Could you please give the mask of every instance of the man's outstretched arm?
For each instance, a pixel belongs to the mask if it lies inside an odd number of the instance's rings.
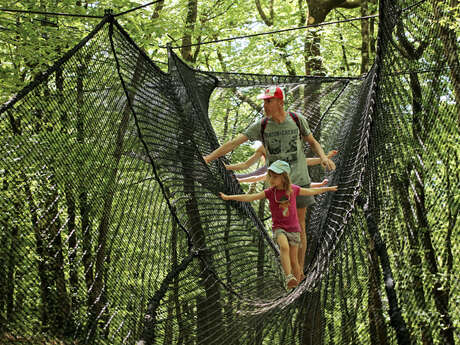
[[[239,134],[233,139],[225,143],[208,155],[204,156],[203,158],[207,164],[208,163],[211,162],[216,159],[226,154],[231,151],[232,151],[240,145],[248,140],[247,136],[243,134]]]

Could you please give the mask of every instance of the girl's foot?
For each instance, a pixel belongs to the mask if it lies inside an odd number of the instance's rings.
[[[298,285],[298,281],[297,280],[293,274],[290,274],[286,276],[286,284],[288,289],[291,289]]]

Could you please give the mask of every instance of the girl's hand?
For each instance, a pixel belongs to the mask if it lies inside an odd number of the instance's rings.
[[[228,195],[225,194],[221,192],[219,192],[220,197],[224,200],[228,200]]]
[[[328,170],[332,171],[336,169],[335,163],[329,158],[325,157],[325,158],[321,160],[321,163],[322,167]]]
[[[334,157],[338,152],[338,150],[332,150],[328,152],[327,157],[330,158]]]
[[[227,171],[228,170],[241,170],[243,169],[238,169],[238,165],[236,164],[225,164],[224,162],[224,165]]]
[[[333,186],[329,187],[325,187],[328,188],[329,191],[333,191],[334,192],[338,190],[338,186]]]

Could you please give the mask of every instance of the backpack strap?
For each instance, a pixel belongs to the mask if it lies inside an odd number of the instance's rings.
[[[300,123],[300,121],[297,114],[293,112],[289,112],[289,114],[296,124],[299,130],[299,136],[301,141],[302,141],[302,137],[303,133]]]
[[[263,146],[265,146],[264,136],[264,132],[268,122],[268,117],[264,117],[261,122],[261,137]]]

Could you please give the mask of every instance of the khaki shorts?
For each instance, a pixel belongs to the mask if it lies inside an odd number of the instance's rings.
[[[306,196],[300,196],[300,195],[296,197],[296,207],[299,208],[304,208],[312,206],[314,203],[315,205],[315,200],[313,196],[312,195]],[[302,186],[302,188],[310,188],[310,184],[306,186]]]
[[[282,234],[283,234],[287,237],[288,243],[289,245],[296,246],[300,245],[300,232],[288,232],[281,228],[276,228],[274,229],[273,229],[275,240],[277,240],[278,236]]]

